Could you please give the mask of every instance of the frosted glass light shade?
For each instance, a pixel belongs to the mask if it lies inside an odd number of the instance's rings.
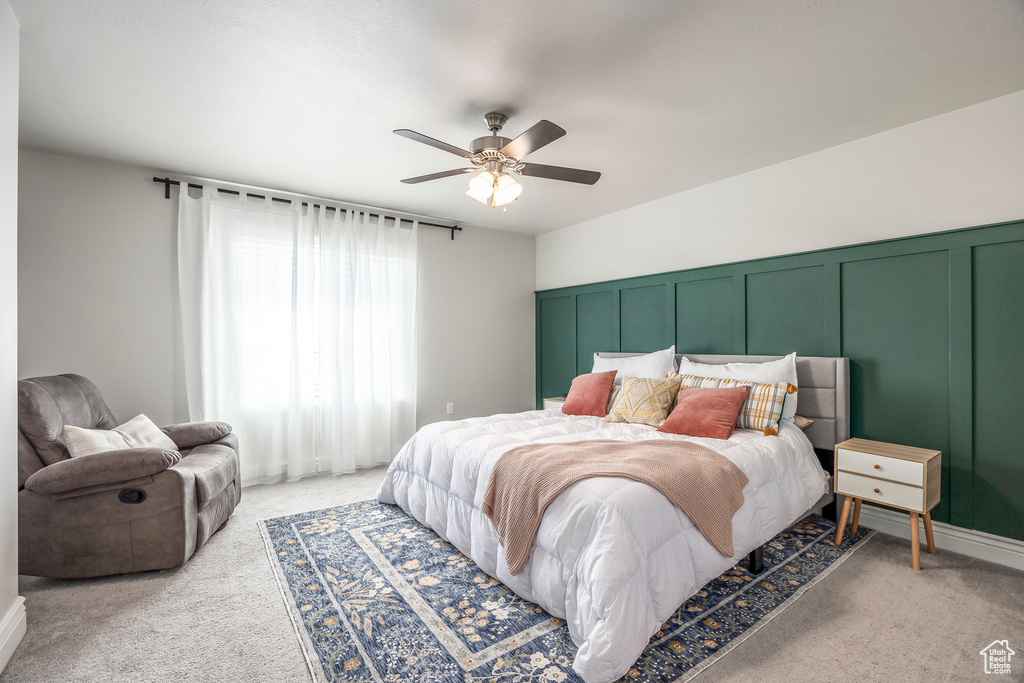
[[[494,195],[493,206],[502,206],[516,200],[520,195],[522,191],[522,185],[517,182],[508,174],[502,174],[498,181],[496,189],[494,191]]]
[[[492,196],[494,177],[489,171],[484,171],[470,179],[469,188],[466,194],[471,197],[482,203],[487,203],[487,200]]]

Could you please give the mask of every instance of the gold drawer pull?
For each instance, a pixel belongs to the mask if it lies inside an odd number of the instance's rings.
[[[874,469],[880,469],[880,465],[879,464],[875,464],[874,467]]]
[[[880,489],[878,488],[874,488],[874,493],[879,494],[880,494]]]

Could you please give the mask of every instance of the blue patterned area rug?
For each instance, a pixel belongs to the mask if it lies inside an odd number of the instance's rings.
[[[580,682],[571,665],[576,651],[564,622],[517,596],[501,583],[481,572],[471,560],[396,507],[369,501],[267,520],[260,523],[271,561],[314,681]],[[814,515],[791,526],[765,546],[765,572],[755,577],[746,571],[745,561],[713,580],[677,610],[651,640],[643,654],[623,680],[639,682],[687,681],[757,630],[848,557],[873,531],[862,528],[855,534],[846,533],[842,546],[832,545],[836,524]]]

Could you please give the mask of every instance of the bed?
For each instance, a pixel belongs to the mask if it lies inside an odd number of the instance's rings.
[[[786,420],[776,437],[738,428],[727,441],[664,434],[644,425],[611,423],[596,417],[564,415],[556,410],[541,410],[430,424],[420,429],[395,457],[377,494],[380,502],[395,504],[457,547],[483,570],[524,598],[565,620],[578,650],[572,666],[587,683],[608,683],[625,674],[663,622],[685,601],[706,584],[810,511],[831,501],[829,479],[814,450],[828,451],[849,435],[848,359],[806,357],[797,360],[800,414],[815,421],[805,432]],[[575,483],[559,495],[546,510],[526,566],[514,577],[509,571],[494,528],[480,507],[494,461],[510,448],[528,443],[611,439],[634,440],[667,438],[688,439],[722,453],[748,475],[744,503],[733,519],[734,557],[726,557],[714,549],[683,512],[655,489],[639,482],[615,477],[596,477]],[[701,363],[760,362],[778,357],[685,355]]]

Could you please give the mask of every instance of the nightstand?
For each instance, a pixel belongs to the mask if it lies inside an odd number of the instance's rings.
[[[940,500],[941,486],[941,451],[930,450],[888,443],[855,438],[837,444],[835,448],[835,492],[845,496],[835,540],[836,545],[841,543],[850,509],[853,502],[852,533],[857,531],[862,500],[866,500],[905,510],[910,513],[913,570],[920,570],[919,516],[923,515],[928,551],[931,555],[936,552],[932,528],[930,512]]]
[[[561,410],[562,406],[566,400],[566,396],[559,396],[561,397],[543,398],[543,408],[546,410]]]

